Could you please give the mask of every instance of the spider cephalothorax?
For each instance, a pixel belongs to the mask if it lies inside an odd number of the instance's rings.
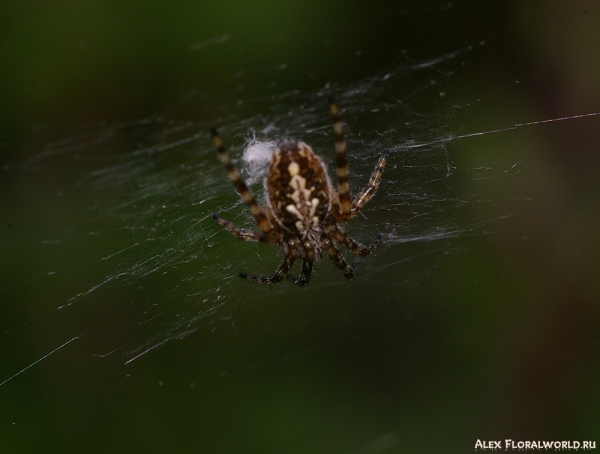
[[[278,283],[286,276],[296,284],[302,286],[308,283],[313,265],[325,253],[345,277],[352,279],[356,273],[335,247],[335,243],[345,246],[354,254],[365,256],[374,251],[380,240],[380,235],[371,246],[365,246],[348,237],[340,228],[340,224],[354,217],[365,203],[372,197],[379,184],[386,161],[387,151],[383,153],[366,187],[352,201],[349,191],[346,152],[337,106],[331,101],[330,109],[334,120],[334,131],[336,139],[338,191],[332,187],[324,164],[307,144],[290,140],[280,141],[271,158],[264,181],[265,197],[264,210],[260,208],[246,185],[231,163],[215,128],[210,129],[220,157],[240,195],[251,211],[261,232],[239,228],[217,214],[213,214],[214,219],[232,234],[246,241],[258,241],[280,245],[285,254],[284,260],[271,275],[257,275],[239,274],[242,278],[265,284]],[[292,276],[289,272],[294,262],[302,257],[302,268],[299,276]]]

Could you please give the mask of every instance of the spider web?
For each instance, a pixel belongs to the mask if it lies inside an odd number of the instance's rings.
[[[9,228],[1,247],[16,271],[6,270],[1,290],[11,316],[3,319],[0,331],[9,344],[38,332],[48,354],[73,343],[85,343],[96,356],[114,358],[121,364],[132,364],[171,341],[185,339],[193,333],[236,332],[262,316],[260,329],[286,329],[260,308],[311,301],[316,305],[341,304],[342,310],[369,298],[369,291],[392,301],[394,292],[414,293],[437,277],[438,270],[455,256],[486,254],[485,238],[505,234],[507,221],[530,209],[536,198],[530,189],[533,167],[541,164],[536,154],[564,125],[578,122],[597,129],[596,111],[554,111],[532,103],[531,86],[550,82],[547,74],[528,68],[520,74],[484,75],[478,70],[499,56],[509,34],[506,30],[449,50],[442,47],[420,59],[407,50],[390,51],[357,77],[342,77],[340,82],[313,79],[300,90],[263,81],[284,78],[288,65],[244,67],[217,87],[222,99],[207,97],[201,120],[188,113],[201,96],[193,89],[174,101],[166,113],[124,122],[62,126],[38,124],[25,147],[29,157],[4,164],[3,173],[14,193],[26,201],[34,197],[23,189],[36,182],[43,182],[42,204],[6,209],[6,220],[37,208],[65,213],[65,219],[52,225]],[[286,282],[268,288],[239,280],[238,272],[270,273],[283,257],[275,247],[238,241],[218,226],[211,217],[216,212],[240,227],[256,228],[218,160],[207,127],[215,121],[233,162],[262,202],[262,177],[270,148],[280,139],[289,137],[305,141],[324,159],[334,182],[335,148],[326,96],[333,94],[340,108],[347,143],[351,190],[354,195],[365,185],[383,149],[390,150],[388,164],[377,194],[345,228],[349,235],[366,244],[382,233],[382,244],[374,255],[356,260],[357,279],[347,283],[326,259],[317,264],[308,289],[298,289]],[[273,363],[336,347],[316,342],[299,351],[275,350],[271,355]],[[225,34],[191,44],[192,53],[236,42],[235,34]],[[328,315],[308,315],[298,308],[298,320],[286,323],[298,330],[307,322],[326,323]],[[3,384],[29,369],[14,360]],[[427,10],[402,10],[409,16],[428,15]],[[393,434],[380,438],[391,446],[398,442]],[[358,342],[348,335],[339,339],[340,344]],[[356,50],[356,59],[374,52]],[[260,367],[272,367],[269,361],[261,360]],[[252,90],[240,90],[239,85],[256,87]],[[26,300],[26,311],[16,308]],[[29,258],[38,257],[26,268]]]
[[[106,274],[58,303],[52,301],[41,319],[59,310],[66,312],[86,306],[91,296],[111,288],[127,288],[132,300],[158,292],[144,306],[137,324],[145,326],[132,345],[116,346],[135,356],[173,337],[183,337],[205,324],[213,324],[231,311],[231,307],[282,295],[290,291],[285,283],[268,289],[256,288],[249,294],[246,283],[237,281],[239,271],[270,272],[282,257],[274,247],[237,242],[215,224],[211,214],[215,212],[244,227],[256,228],[245,205],[240,201],[217,157],[205,123],[181,122],[155,117],[93,129],[45,144],[45,150],[18,164],[18,170],[29,174],[71,172],[76,175],[59,197],[78,191],[86,195],[80,224],[41,242],[50,255],[60,256],[65,249],[106,245],[108,250],[64,268],[52,268],[36,277],[52,286],[77,269],[100,267]],[[383,149],[390,149],[389,165],[377,196],[348,227],[351,235],[368,243],[380,232],[388,250],[403,262],[411,262],[423,254],[443,255],[458,249],[450,243],[439,245],[439,241],[468,235],[483,235],[489,222],[472,217],[459,221],[457,213],[463,205],[479,201],[480,194],[467,194],[457,186],[460,179],[488,178],[491,171],[497,179],[513,182],[519,179],[519,156],[508,158],[509,168],[472,167],[458,170],[449,147],[460,137],[447,126],[458,107],[444,100],[445,66],[455,67],[458,56],[473,51],[468,49],[416,64],[408,60],[366,80],[343,86],[328,85],[309,93],[287,92],[264,99],[249,99],[259,114],[218,125],[235,164],[262,203],[262,178],[272,145],[281,138],[290,137],[308,142],[335,169],[332,124],[327,107],[327,96],[333,93],[342,109],[349,154],[351,188],[355,194],[365,185]],[[371,258],[360,260],[358,282],[376,278],[379,267],[395,267],[399,261],[389,258],[380,263]],[[318,264],[311,287],[344,285],[326,260]],[[432,241],[432,245],[404,255],[394,251],[397,243]],[[425,71],[422,83],[407,90],[403,85],[404,74]],[[416,284],[419,274],[431,272],[428,266],[403,280],[399,285]],[[511,213],[499,211],[498,219]],[[415,96],[419,102],[406,102]]]

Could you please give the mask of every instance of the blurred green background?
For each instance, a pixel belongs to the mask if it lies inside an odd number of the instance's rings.
[[[0,443],[3,452],[208,452],[287,453],[472,452],[477,440],[597,440],[600,434],[600,239],[600,126],[595,116],[507,129],[515,124],[600,112],[600,8],[596,2],[336,2],[206,2],[26,1],[1,4],[0,49],[0,252]],[[205,127],[214,121],[223,126],[225,141],[239,157],[249,127],[277,125],[273,140],[287,131],[332,149],[326,106],[322,96],[327,89],[336,92],[355,151],[362,140],[393,149],[381,190],[370,204],[366,220],[356,220],[349,231],[363,242],[381,231],[385,243],[374,256],[360,262],[357,282],[343,282],[325,260],[307,290],[284,283],[271,290],[236,279],[237,271],[270,271],[279,259],[265,246],[238,243],[205,219],[213,210],[225,210],[234,221],[248,219],[213,152]],[[351,161],[364,183],[378,153],[372,149],[364,162]],[[184,138],[187,143],[167,154],[137,151]],[[434,242],[436,228],[447,233]]]

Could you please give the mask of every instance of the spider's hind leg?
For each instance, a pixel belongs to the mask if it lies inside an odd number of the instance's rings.
[[[382,154],[373,172],[367,185],[353,200],[351,210],[351,217],[356,216],[362,207],[371,199],[378,187],[381,181],[383,171],[384,171],[389,151],[386,149]]]
[[[336,208],[336,218],[343,220],[348,220],[351,216],[352,203],[350,193],[348,178],[348,172],[346,156],[346,144],[343,137],[343,130],[337,105],[332,97],[330,97],[330,111],[332,116],[335,139],[336,157],[338,184],[339,205]]]
[[[222,141],[215,127],[211,125],[210,131],[220,159],[227,171],[230,178],[244,202],[247,204],[259,228],[266,235],[270,235],[273,233],[273,229],[270,223],[247,186],[233,165],[226,151]]]

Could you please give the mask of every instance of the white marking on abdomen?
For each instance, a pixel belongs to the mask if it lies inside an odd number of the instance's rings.
[[[298,175],[300,167],[296,162],[291,162],[288,166],[288,170],[291,176],[295,176]]]
[[[298,204],[300,203],[301,195],[304,200],[308,201],[312,192],[308,189],[306,189],[306,179],[298,175],[294,175],[290,181],[290,186],[295,190],[293,194],[291,194],[291,198]]]
[[[291,213],[295,215],[300,219],[304,219],[303,218],[302,214],[295,205],[294,205],[291,204],[286,206],[286,210]]]

